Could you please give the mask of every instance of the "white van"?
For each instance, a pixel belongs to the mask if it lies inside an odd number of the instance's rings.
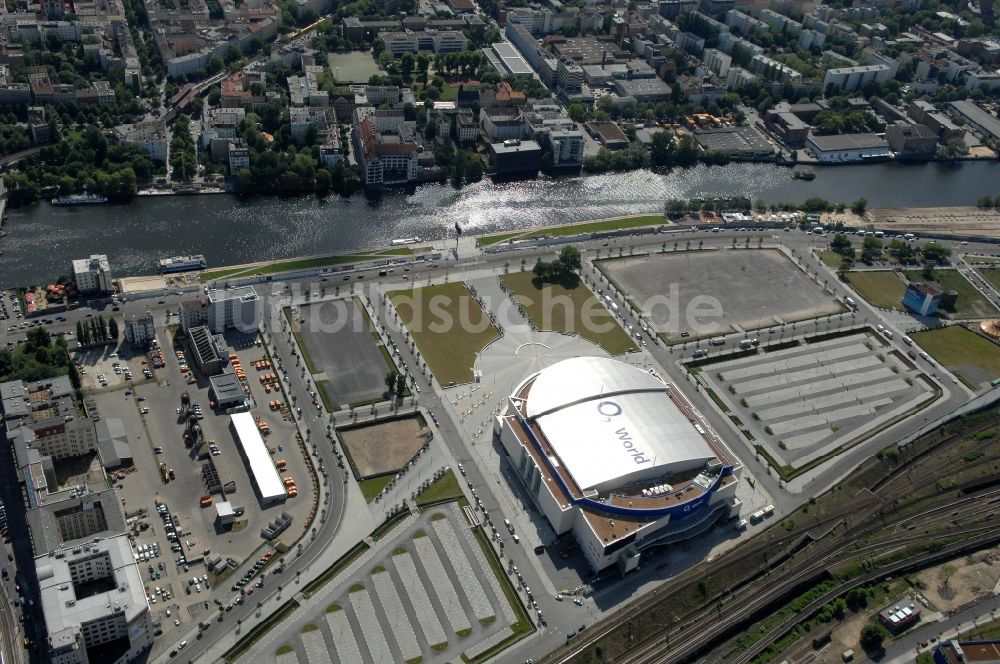
[[[849,297],[845,297],[845,304],[852,309],[857,309],[857,303],[852,297],[848,296]]]

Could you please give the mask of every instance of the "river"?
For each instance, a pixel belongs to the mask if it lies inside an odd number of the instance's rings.
[[[907,165],[888,163],[817,168],[817,178],[809,183],[791,179],[792,170],[767,164],[732,164],[722,167],[698,167],[662,175],[644,171],[506,183],[481,182],[458,191],[447,185],[425,185],[410,194],[390,192],[376,201],[357,195],[349,199],[304,197],[243,199],[229,195],[140,197],[129,204],[54,208],[47,203],[8,210],[5,228],[10,234],[0,240],[0,287],[46,282],[68,272],[71,259],[106,252],[117,277],[153,273],[156,258],[189,253],[203,253],[210,267],[270,259],[352,250],[387,245],[393,238],[415,236],[433,240],[451,234],[457,221],[470,234],[611,216],[662,211],[665,199],[733,195],[748,196],[770,202],[800,202],[812,195],[846,203],[864,195],[872,207],[973,205],[979,195],[1000,193],[1000,161]]]

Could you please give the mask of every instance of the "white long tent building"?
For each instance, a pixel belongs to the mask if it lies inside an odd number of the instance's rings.
[[[239,413],[231,415],[231,424],[234,430],[241,453],[257,488],[262,505],[267,505],[284,501],[286,497],[286,491],[279,474],[273,462],[252,415],[248,413]]]

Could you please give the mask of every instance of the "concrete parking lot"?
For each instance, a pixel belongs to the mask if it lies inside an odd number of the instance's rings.
[[[332,405],[359,404],[381,398],[386,390],[385,377],[390,368],[384,358],[377,339],[372,333],[359,303],[353,297],[301,306],[295,309],[297,330],[319,374],[313,376],[320,387],[325,390]]]
[[[783,464],[800,466],[819,456],[827,454],[929,403],[935,396],[937,390],[914,362],[905,357],[869,328],[864,328],[855,334],[711,364],[704,367],[699,375],[731,409],[759,443],[766,445],[771,454]]]
[[[427,511],[379,549],[380,553],[362,560],[351,573],[338,578],[339,584],[320,591],[319,609],[269,633],[267,647],[255,649],[255,655],[263,652],[265,661],[317,664],[325,662],[386,664],[411,661],[436,662],[458,661],[463,654],[471,658],[512,634],[511,625],[517,622],[517,616],[456,502]]]
[[[726,249],[700,251],[679,251],[603,260],[596,263],[601,271],[625,294],[633,306],[669,341],[678,341],[684,336],[701,337],[759,328],[782,322],[792,322],[839,312],[844,308],[778,249]]]
[[[262,510],[225,413],[211,410],[207,379],[196,371],[197,381],[189,384],[174,354],[172,329],[161,334],[167,366],[157,371],[157,380],[102,389],[91,395],[102,418],[119,418],[124,423],[136,470],[117,481],[125,512],[136,517],[135,547],[158,545],[158,555],[139,562],[157,625],[165,635],[154,647],[154,655],[162,643],[172,643],[171,633],[185,633],[194,622],[215,611],[214,598],[231,596],[228,579],[211,574],[201,560],[207,552],[240,562],[260,555],[267,544],[260,534],[261,528],[284,510],[293,516],[293,524],[280,538],[290,542],[300,536],[313,499],[309,471],[295,438],[295,425],[267,407],[269,401],[283,398],[280,392],[265,393],[252,363],[266,355],[252,337],[234,336],[226,338],[245,369],[254,404],[250,411],[268,421],[272,433],[264,440],[288,465],[283,475],[293,477],[300,491],[296,499]],[[199,506],[199,498],[208,494],[201,467],[210,458],[222,483],[235,481],[236,491],[224,498],[246,509],[231,528],[219,526],[215,508]],[[193,404],[200,404],[205,417],[198,422],[207,441],[215,441],[221,454],[198,460],[195,451],[184,444],[184,419],[177,411],[185,391]],[[168,506],[187,567],[179,563],[156,507],[158,503]],[[188,580],[210,574],[200,593]],[[164,483],[158,467],[163,462],[175,477]],[[163,599],[163,591],[173,594],[168,601]],[[214,495],[213,503],[223,500],[222,495]]]

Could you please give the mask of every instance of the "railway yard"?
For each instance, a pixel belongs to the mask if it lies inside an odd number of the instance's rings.
[[[757,537],[715,559],[710,558],[584,633],[567,640],[567,644],[544,661],[566,663],[611,661],[633,663],[692,661],[701,658],[715,662],[739,663],[766,662],[801,642],[822,641],[836,624],[816,617],[829,604],[856,588],[869,588],[894,576],[910,580],[908,574],[998,543],[1000,536],[992,520],[1000,499],[996,471],[1000,464],[1000,444],[994,436],[1000,413],[995,408],[933,432],[902,449],[886,449],[824,495],[816,498]]]

